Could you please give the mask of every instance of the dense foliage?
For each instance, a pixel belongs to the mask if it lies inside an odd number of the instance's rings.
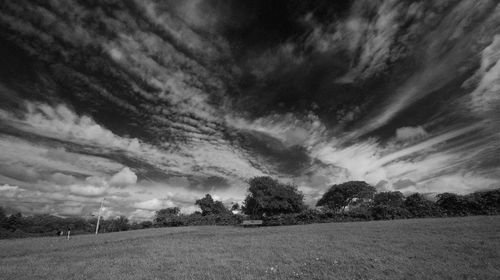
[[[346,207],[361,203],[365,200],[372,199],[376,191],[376,189],[365,182],[361,181],[350,181],[342,184],[334,185],[325,193],[317,203],[317,206],[323,206],[329,208],[333,210],[340,210],[344,211]]]
[[[280,182],[270,177],[255,177],[249,180],[249,184],[250,186],[248,190],[249,193],[245,200],[242,209],[245,214],[255,217],[268,216],[292,213],[299,213],[304,209],[303,194],[297,190],[297,187],[292,185],[280,183]]]
[[[500,215],[500,189],[477,192],[466,195],[447,193],[438,194],[432,200],[417,192],[406,197],[400,192],[375,192],[375,188],[364,182],[354,181],[332,186],[316,204],[321,207],[314,209],[307,209],[303,203],[303,195],[298,191],[296,186],[281,183],[271,177],[256,177],[249,180],[248,194],[241,208],[246,215],[234,214],[230,210],[237,212],[240,208],[236,202],[229,209],[220,201],[215,201],[210,194],[200,199],[196,200],[195,204],[200,207],[201,211],[183,215],[178,207],[165,208],[156,212],[153,221],[131,222],[124,216],[108,219],[101,219],[99,232],[108,232],[141,229],[156,227],[169,227],[199,225],[239,225],[246,218],[262,218],[265,225],[284,225],[331,222],[378,220],[435,217],[478,215]],[[86,219],[78,217],[65,218],[48,215],[24,216],[20,213],[7,214],[4,208],[0,207],[0,238],[6,238],[53,235],[70,228],[72,234],[93,233],[97,222],[96,218]]]
[[[202,211],[202,215],[213,215],[226,214],[229,212],[228,210],[221,201],[214,201],[211,195],[209,194],[205,194],[207,195],[203,198],[198,200],[196,200],[195,205],[199,206]]]
[[[6,217],[2,208],[0,206],[0,238],[26,237],[35,236],[57,235],[58,232],[62,231],[66,233],[69,227],[71,234],[94,233],[95,231],[97,220],[96,218],[86,219],[79,217],[64,218],[51,215],[42,215],[24,216],[20,213],[16,213]],[[106,232],[123,231],[128,230],[131,226],[128,219],[124,216],[120,216],[112,219],[101,219],[99,232]]]

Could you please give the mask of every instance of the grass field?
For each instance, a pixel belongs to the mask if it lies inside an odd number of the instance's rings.
[[[500,279],[500,216],[439,219],[420,219],[389,221],[320,224],[296,226],[249,228],[209,226],[201,227],[165,228],[96,235],[79,235],[70,240],[57,237],[36,238],[0,241],[0,279],[7,279]]]

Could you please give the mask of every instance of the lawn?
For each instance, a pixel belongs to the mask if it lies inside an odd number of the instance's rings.
[[[500,279],[500,216],[483,216],[477,217],[338,223],[274,227],[249,228],[212,226],[152,229],[97,235],[80,235],[68,240],[58,237],[35,238],[0,241],[0,279],[7,279]]]

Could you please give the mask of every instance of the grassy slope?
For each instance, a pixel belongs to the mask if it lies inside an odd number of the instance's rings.
[[[341,223],[245,229],[234,227],[195,227],[155,229],[105,234],[97,236],[88,235],[78,236],[68,241],[63,238],[53,237],[0,241],[0,279],[7,279],[500,279],[500,216],[440,219],[421,219],[373,222]]]

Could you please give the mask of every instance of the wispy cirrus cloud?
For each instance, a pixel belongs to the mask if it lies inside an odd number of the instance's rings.
[[[5,60],[0,72],[0,199],[28,213],[47,212],[63,215],[87,215],[97,208],[102,197],[106,197],[106,215],[126,214],[139,219],[149,218],[161,207],[180,206],[183,211],[195,211],[194,201],[208,192],[227,203],[243,200],[247,186],[245,181],[252,176],[269,175],[297,185],[312,206],[329,185],[349,180],[364,180],[383,189],[429,192],[449,191],[466,192],[492,187],[500,177],[498,155],[498,78],[500,5],[494,0],[425,2],[419,1],[353,1],[349,3],[309,3],[280,7],[259,1],[221,5],[216,1],[189,0],[185,1],[141,1],[85,3],[80,1],[50,1],[46,3],[23,1],[5,3],[0,12],[0,54]]]

